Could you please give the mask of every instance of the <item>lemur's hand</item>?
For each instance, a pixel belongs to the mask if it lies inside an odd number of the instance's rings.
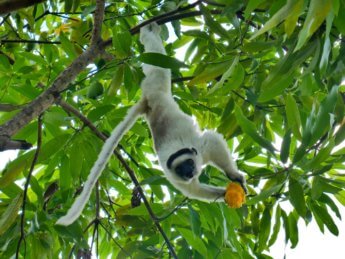
[[[238,172],[236,174],[232,173],[233,174],[226,174],[229,176],[230,180],[235,181],[233,182],[238,182],[244,190],[247,195],[248,191],[248,190],[246,186],[246,180],[243,174],[242,174]]]

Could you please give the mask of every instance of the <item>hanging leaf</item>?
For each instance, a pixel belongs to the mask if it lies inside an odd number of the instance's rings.
[[[302,48],[302,47],[320,26],[326,18],[331,9],[333,0],[312,0],[314,1],[310,1],[310,5],[309,7],[307,16],[302,29],[299,34],[298,39],[298,41],[296,47],[294,51],[296,51]]]
[[[314,54],[317,42],[311,43],[302,50],[294,53],[288,52],[290,53],[286,54],[270,72],[267,78],[263,81],[262,86],[262,90],[259,96],[258,101],[263,103],[272,99],[283,92],[293,81],[295,79],[294,74],[299,67],[310,55]]]
[[[236,119],[239,125],[245,134],[246,134],[250,137],[261,146],[269,151],[274,155],[275,149],[273,146],[270,141],[264,138],[257,133],[255,124],[247,119],[244,115],[241,109],[236,104],[235,109],[235,111]]]
[[[290,148],[291,140],[291,130],[288,130],[285,135],[283,139],[281,148],[280,157],[282,162],[285,163],[286,163],[289,157]]]
[[[226,62],[221,62],[210,64],[207,65],[204,70],[200,71],[202,72],[198,74],[187,84],[189,85],[193,85],[201,83],[206,83],[211,80],[215,79],[215,78],[224,74],[231,64],[231,62],[229,61],[224,61]]]
[[[180,61],[174,58],[158,53],[142,53],[139,57],[139,61],[148,64],[164,68],[166,68],[178,71],[181,67],[188,67],[187,65]]]
[[[297,104],[295,100],[291,94],[287,94],[285,99],[286,107],[285,105],[286,116],[289,127],[292,131],[295,137],[299,140],[302,138],[300,130],[301,128],[301,122],[299,109]]]
[[[197,250],[201,255],[205,255],[205,257],[208,253],[207,254],[207,249],[201,238],[199,236],[195,236],[192,232],[191,230],[184,228],[177,228],[181,235],[193,249]]]
[[[266,207],[263,213],[260,223],[258,241],[258,249],[259,251],[263,251],[265,248],[269,237],[271,226],[271,209],[268,207]]]
[[[317,203],[312,203],[312,206],[311,206],[313,214],[317,217],[324,223],[331,233],[337,236],[339,235],[339,231],[332,218],[328,212],[326,208],[316,204]]]
[[[235,71],[235,68],[238,64],[239,60],[239,56],[236,56],[233,61],[229,68],[225,71],[221,77],[221,78],[214,86],[209,92],[211,94],[213,93],[223,86],[224,82],[230,77],[232,76],[234,71]]]
[[[273,16],[270,20],[266,22],[264,26],[251,37],[250,40],[252,40],[258,36],[268,31],[277,26],[284,20],[288,17],[290,17],[290,23],[292,18],[297,20],[299,14],[298,12],[296,13],[297,10],[300,9],[299,5],[303,5],[303,0],[288,0],[286,4],[276,13]],[[294,14],[293,18],[290,14]],[[297,18],[294,17],[297,16]]]
[[[0,220],[0,235],[1,235],[6,232],[7,229],[15,222],[18,215],[18,212],[22,204],[23,195],[21,194],[19,194],[13,199],[2,214]]]
[[[289,182],[289,199],[291,203],[294,207],[300,216],[305,217],[307,211],[304,197],[304,193],[302,185],[297,181],[294,178],[290,177]]]

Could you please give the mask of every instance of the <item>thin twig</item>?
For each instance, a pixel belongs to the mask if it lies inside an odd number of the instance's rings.
[[[37,147],[30,168],[24,187],[24,191],[22,209],[21,217],[20,232],[20,237],[17,245],[16,254],[16,258],[19,258],[20,248],[22,242],[24,241],[25,246],[24,253],[24,258],[26,253],[25,232],[25,213],[27,201],[27,194],[30,183],[31,177],[38,158],[41,147],[42,141],[42,114],[38,117],[37,140]]]

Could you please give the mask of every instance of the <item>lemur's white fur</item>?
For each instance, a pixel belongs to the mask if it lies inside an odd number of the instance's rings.
[[[80,195],[75,201],[67,214],[58,220],[56,224],[68,225],[74,222],[80,215],[91,194],[92,189],[105,166],[114,149],[118,144],[124,133],[128,131],[140,115],[145,114],[154,140],[154,145],[161,165],[168,180],[187,197],[207,201],[224,201],[225,188],[207,185],[199,182],[199,177],[201,173],[202,165],[210,163],[224,172],[232,180],[239,181],[244,187],[245,183],[245,177],[239,173],[232,159],[224,138],[219,134],[213,131],[201,132],[197,124],[187,115],[180,110],[171,93],[171,73],[169,69],[143,64],[143,70],[146,77],[141,84],[142,92],[142,100],[131,108],[125,118],[114,130],[105,143],[95,163]],[[145,52],[152,52],[166,54],[162,41],[159,35],[160,29],[158,25],[154,23],[142,28],[140,34],[140,41],[144,44]],[[189,177],[183,178],[176,173],[179,165],[188,159],[193,160],[195,169]]]

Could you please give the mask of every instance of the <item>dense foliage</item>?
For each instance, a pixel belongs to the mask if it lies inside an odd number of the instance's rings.
[[[176,0],[138,0],[106,1],[101,35],[105,51],[95,52],[87,67],[82,67],[74,80],[67,81],[65,90],[51,93],[54,104],[43,109],[42,101],[34,104],[39,114],[23,126],[8,121],[23,113],[32,114],[32,109],[22,109],[57,83],[58,76],[89,47],[94,22],[93,13],[97,10],[95,1],[50,0],[1,16],[0,28],[0,135],[9,135],[12,139],[33,144],[33,148],[20,151],[16,159],[6,165],[0,179],[0,257],[25,256],[29,258],[86,257],[98,254],[100,258],[166,258],[176,253],[179,258],[270,258],[269,248],[274,244],[280,230],[285,233],[287,243],[294,248],[298,242],[298,221],[316,221],[320,230],[339,235],[333,217],[340,217],[338,205],[345,205],[345,147],[345,88],[342,82],[345,72],[345,0],[260,0],[238,1],[220,0],[187,2]],[[102,138],[114,128],[140,96],[141,62],[171,68],[173,72],[173,95],[183,111],[194,116],[203,128],[215,129],[224,135],[235,156],[239,169],[247,174],[249,194],[246,205],[239,209],[230,209],[225,204],[207,203],[186,199],[165,180],[155,157],[149,130],[145,121],[139,120],[122,140],[116,156],[111,159],[80,219],[69,227],[55,226],[56,220],[66,212],[79,192],[102,146]],[[143,54],[138,38],[138,25],[145,20],[155,20],[162,24],[162,36],[167,42],[166,47],[169,57]],[[224,187],[229,181],[218,170],[207,166],[200,180]],[[137,177],[148,203],[140,202],[141,194],[133,176]]]

